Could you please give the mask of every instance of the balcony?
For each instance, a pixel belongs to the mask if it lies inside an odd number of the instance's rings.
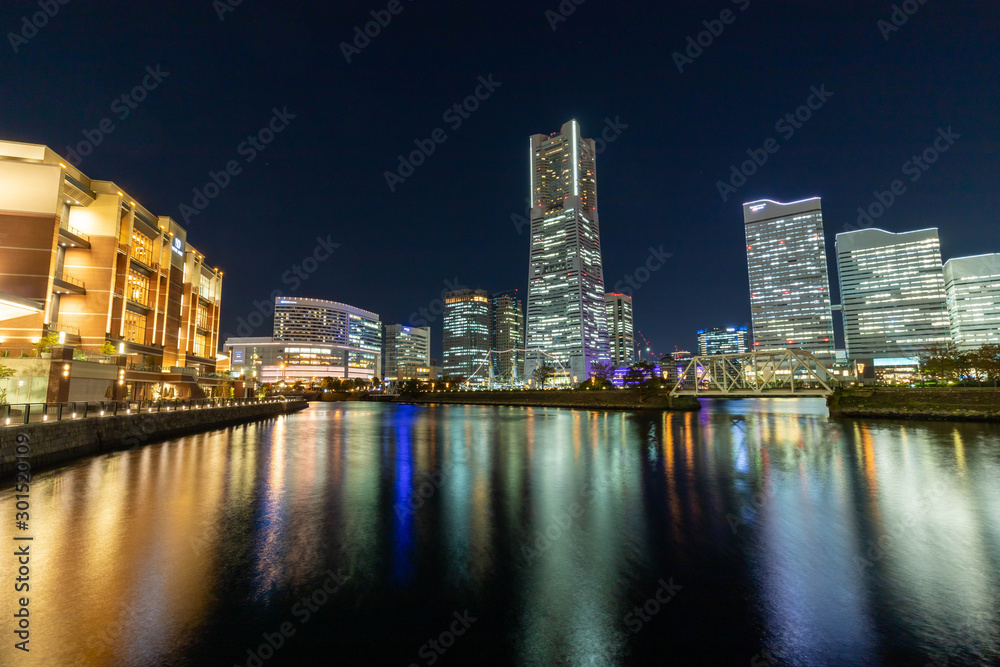
[[[199,297],[200,297],[206,301],[211,303],[214,298],[208,288],[200,286],[196,290]]]
[[[86,287],[83,281],[68,274],[64,271],[54,273],[54,292],[60,294],[71,294],[82,295],[86,294]]]
[[[59,229],[59,242],[60,246],[67,248],[73,247],[91,249],[90,237],[79,230],[67,224],[62,224]]]

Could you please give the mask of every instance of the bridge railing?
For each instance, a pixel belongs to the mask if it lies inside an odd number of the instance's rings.
[[[734,354],[697,356],[688,361],[671,393],[700,396],[821,395],[831,394],[840,381],[814,354],[798,349],[783,349],[763,352],[751,352]]]

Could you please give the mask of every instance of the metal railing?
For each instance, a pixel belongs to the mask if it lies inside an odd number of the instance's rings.
[[[99,418],[114,416],[211,409],[282,403],[287,401],[284,397],[259,399],[255,398],[233,399],[186,399],[155,401],[150,400],[136,401],[117,401],[50,403],[25,403],[0,405],[0,427],[9,427],[40,423]]]
[[[87,241],[88,243],[91,241],[90,236],[84,233],[78,229],[68,224],[65,223],[60,225],[60,228],[63,229],[76,236]]]
[[[74,285],[82,289],[86,289],[84,281],[78,279],[68,274],[64,271],[54,273],[54,279],[70,284]]]
[[[50,323],[47,328],[51,331],[64,332],[68,334],[80,336],[80,329],[76,326],[60,323]]]

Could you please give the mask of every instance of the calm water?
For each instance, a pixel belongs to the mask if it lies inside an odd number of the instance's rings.
[[[10,613],[15,595],[4,583],[2,665],[376,665],[881,664],[1000,664],[1000,428],[988,425],[830,421],[821,400],[712,402],[699,414],[644,414],[498,407],[422,407],[356,403],[316,405],[296,415],[91,459],[36,476],[32,488],[31,654],[12,650]],[[0,520],[0,541],[12,545],[13,516]],[[5,482],[0,506],[13,515],[12,482]],[[13,558],[0,558],[4,581],[13,580]]]

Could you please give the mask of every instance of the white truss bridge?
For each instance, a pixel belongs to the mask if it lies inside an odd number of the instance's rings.
[[[720,355],[698,356],[680,363],[685,364],[683,371],[678,373],[678,381],[670,395],[685,395],[699,397],[752,397],[771,396],[798,397],[831,395],[840,382],[812,353],[797,349],[783,349],[763,352],[754,352]]]

